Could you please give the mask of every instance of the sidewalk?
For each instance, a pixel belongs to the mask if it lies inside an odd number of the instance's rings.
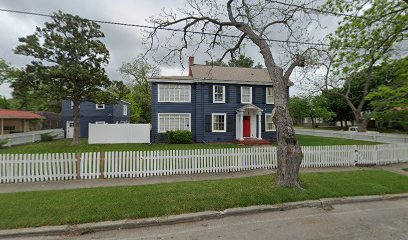
[[[190,181],[216,180],[266,175],[275,172],[275,169],[259,169],[257,170],[252,170],[239,172],[221,173],[211,173],[188,175],[158,176],[153,177],[135,178],[109,179],[68,180],[62,181],[37,182],[21,183],[0,184],[0,193],[26,192],[37,191],[60,190],[102,187],[125,186],[131,186],[164,183],[170,183]],[[377,168],[396,173],[408,176],[408,172],[402,170],[402,168],[408,168],[408,163],[399,163],[401,164],[396,164],[384,166],[377,166],[368,168],[358,167],[346,167],[310,168],[303,168],[299,171],[308,173],[311,172],[334,172],[353,171],[367,169],[373,169]]]

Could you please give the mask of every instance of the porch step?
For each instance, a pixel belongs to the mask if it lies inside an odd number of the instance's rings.
[[[242,145],[267,145],[271,144],[271,142],[267,140],[263,139],[259,140],[260,139],[248,139],[240,140],[236,139],[235,141],[234,139],[234,143]]]

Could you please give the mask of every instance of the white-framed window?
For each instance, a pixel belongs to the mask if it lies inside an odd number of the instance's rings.
[[[96,121],[95,124],[105,124],[105,121]]]
[[[241,89],[241,103],[251,104],[252,102],[252,87],[250,87],[242,86]]]
[[[128,106],[127,105],[123,105],[123,115],[126,116],[128,115]]]
[[[274,95],[273,88],[271,87],[267,87],[266,90],[266,104],[274,104]]]
[[[225,103],[225,86],[219,85],[213,85],[213,103]]]
[[[191,102],[191,85],[183,84],[159,84],[158,87],[158,102]]]
[[[266,115],[265,113],[265,131],[276,131],[275,125],[274,124],[272,120],[272,115],[271,113],[267,113]]]
[[[160,133],[164,133],[168,131],[183,130],[187,130],[191,131],[191,114],[189,113],[158,113],[158,132]]]
[[[212,132],[226,132],[227,122],[226,124],[227,119],[226,118],[226,114],[224,113],[213,113],[212,116]]]
[[[96,109],[105,109],[105,104],[96,104]]]

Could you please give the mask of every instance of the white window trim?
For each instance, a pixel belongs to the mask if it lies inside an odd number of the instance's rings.
[[[272,123],[274,127],[273,126],[272,130],[267,128],[267,116],[271,116],[271,117],[273,116],[272,113],[265,113],[265,132],[271,132],[276,131],[276,127],[275,127],[274,123]]]
[[[123,105],[123,115],[126,116],[128,115],[128,106],[127,105]]]
[[[105,109],[105,104],[95,104],[95,108],[98,110],[102,110]],[[99,106],[102,105],[102,108],[98,108],[98,106]]]
[[[188,127],[189,129],[187,130],[191,131],[191,113],[158,113],[157,124],[158,127],[157,130],[158,133],[166,133],[166,131],[160,131],[160,115],[165,115],[172,114],[176,115],[176,114],[180,115],[181,114],[185,114],[189,116],[189,127]]]
[[[270,101],[269,103],[268,98],[269,100],[268,96],[269,98],[268,91],[269,88],[274,89],[271,87],[267,87],[266,90],[266,104],[274,104],[274,98],[271,103]]]
[[[212,113],[211,122],[211,126],[212,132],[226,132],[227,128],[227,117],[226,113]],[[224,130],[214,130],[214,116],[224,116]]]
[[[226,87],[223,85],[213,85],[213,103],[225,103],[226,94],[225,89],[226,91]],[[218,87],[222,87],[223,91],[223,96],[222,94],[223,98],[222,101],[216,101],[215,98],[216,100],[215,95],[215,90],[216,86]]]
[[[106,122],[104,121],[95,121],[95,124],[106,124]]]
[[[171,84],[157,84],[157,98],[158,102],[163,102],[180,103],[190,103],[191,101],[191,85],[188,85],[189,93],[189,97],[187,101],[164,101],[160,100],[160,85],[184,85],[182,84],[173,83]]]
[[[240,89],[241,91],[241,103],[246,104],[252,104],[252,87],[243,86],[242,85]],[[242,89],[245,87],[246,88],[250,88],[250,101],[248,102],[244,102],[243,99],[243,93]]]

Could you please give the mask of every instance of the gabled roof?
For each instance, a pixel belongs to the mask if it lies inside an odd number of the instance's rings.
[[[45,117],[41,115],[37,114],[27,111],[14,110],[6,109],[0,109],[0,119],[45,119]]]
[[[268,73],[266,69],[245,68],[241,67],[225,67],[219,66],[201,65],[195,64],[191,66],[191,70],[192,76],[155,76],[150,78],[149,81],[154,82],[172,82],[183,83],[206,82],[220,83],[245,84],[273,85]]]
[[[262,68],[262,69],[235,67],[210,66],[207,65],[193,65],[191,68],[193,77],[194,79],[211,80],[237,81],[242,82],[254,82],[271,83],[271,80],[267,71],[267,69]]]

